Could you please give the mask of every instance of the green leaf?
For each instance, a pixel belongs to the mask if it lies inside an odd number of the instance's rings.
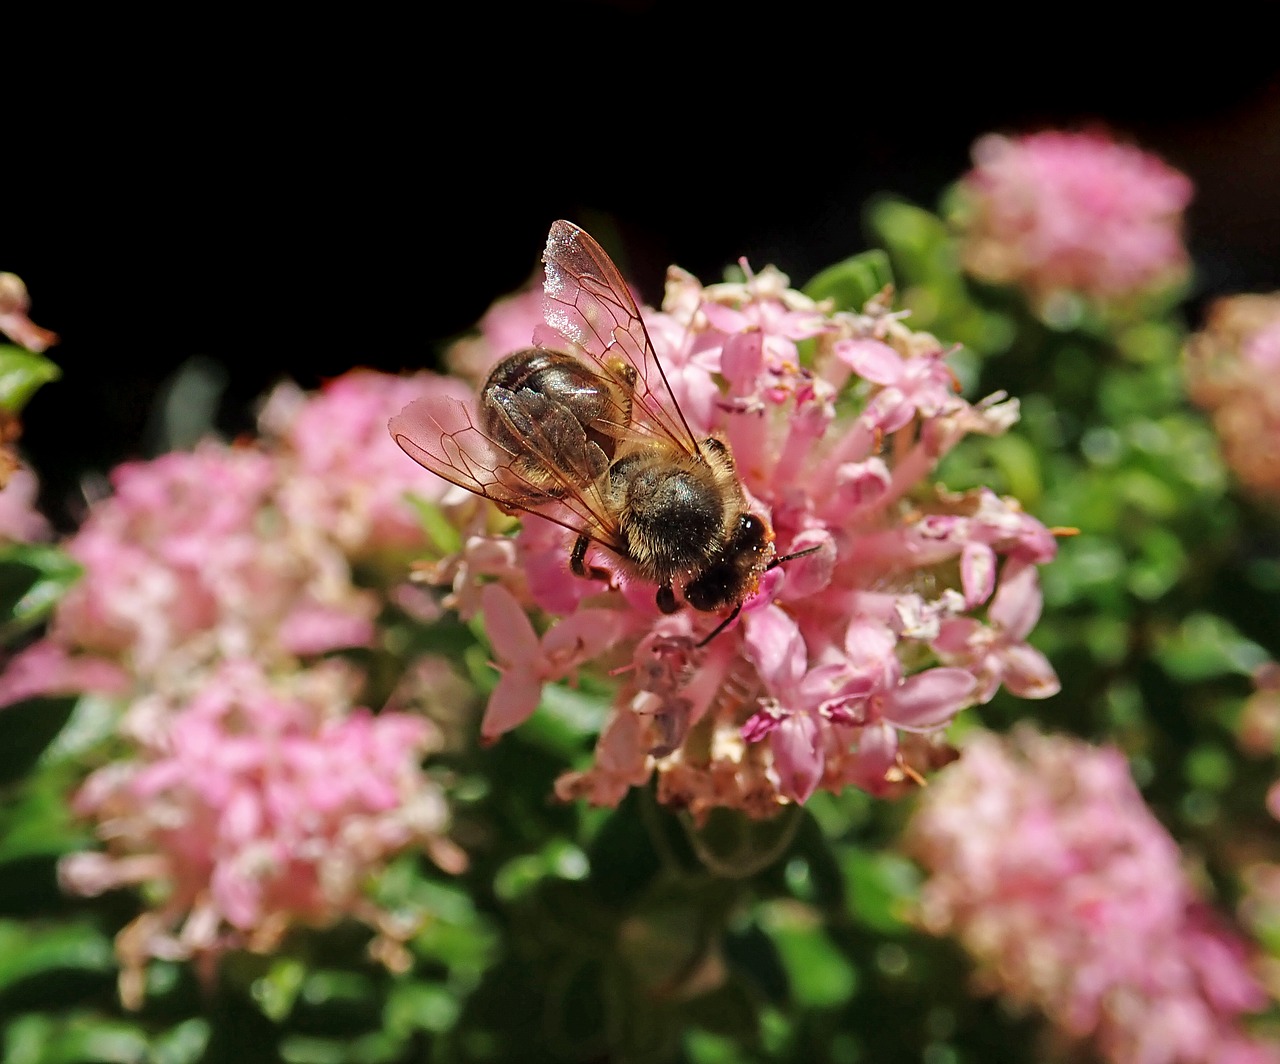
[[[43,385],[59,378],[62,373],[57,365],[42,355],[11,345],[0,345],[0,409],[13,414],[19,413],[34,393]]]
[[[907,927],[903,913],[914,896],[920,875],[911,863],[893,854],[875,853],[852,847],[840,854],[840,864],[846,880],[846,903],[857,920],[874,930],[890,934],[903,932]]]
[[[1220,794],[1228,789],[1234,778],[1235,767],[1230,754],[1219,745],[1203,743],[1193,748],[1186,756],[1184,766],[1184,773],[1188,782],[1194,789]]]
[[[0,710],[0,784],[12,782],[27,774],[70,718],[76,701],[73,697],[58,698],[38,698],[15,703]]]
[[[1196,612],[1185,618],[1179,626],[1159,640],[1154,657],[1170,675],[1183,683],[1200,681],[1218,676],[1248,674],[1267,659],[1267,651],[1240,634],[1225,618],[1205,612]]]
[[[344,1042],[333,1039],[291,1035],[282,1040],[280,1047],[281,1058],[288,1064],[345,1064],[352,1059]]]
[[[503,864],[493,876],[493,890],[497,897],[508,903],[530,895],[550,873],[540,854],[526,854],[515,856]]]
[[[384,1013],[384,1022],[388,1032],[394,1036],[406,1037],[419,1030],[440,1033],[453,1028],[461,1009],[457,994],[443,986],[418,982],[399,982],[393,986]]]
[[[12,873],[5,866],[12,862],[55,857],[89,845],[86,831],[72,824],[72,815],[68,805],[68,793],[74,784],[66,770],[38,772],[7,794],[0,808],[0,899],[6,895],[5,878]]]
[[[792,996],[796,1003],[805,1008],[832,1008],[843,1004],[855,994],[858,984],[857,973],[846,956],[838,950],[826,934],[820,919],[812,909],[792,903],[774,902],[762,907],[762,924],[776,945],[787,973]]]
[[[431,542],[442,555],[453,554],[462,548],[462,538],[460,532],[449,520],[442,509],[438,505],[409,492],[405,497],[416,511],[421,525]]]
[[[2,921],[0,925],[0,992],[6,992],[21,982],[52,973],[72,970],[97,974],[110,973],[116,967],[111,942],[97,929],[84,925],[76,924],[47,927],[35,927],[15,921]]]
[[[711,1034],[707,1032],[694,1029],[686,1032],[684,1043],[685,1053],[692,1064],[740,1064],[742,1058],[736,1039]]]
[[[946,224],[936,215],[911,203],[890,197],[883,197],[868,205],[867,214],[868,224],[894,252],[913,260],[922,261],[932,259],[948,239]]]
[[[149,1064],[196,1064],[203,1056],[210,1037],[210,1026],[204,1018],[192,1018],[178,1024],[168,1032],[154,1039],[151,1051]]]
[[[69,1016],[25,1015],[11,1023],[6,1030],[5,1064],[83,1064],[90,1061],[100,1064],[136,1064],[149,1059],[146,1035],[132,1024],[82,1013]]]
[[[611,693],[607,691],[592,692],[585,689],[571,687],[563,683],[544,685],[539,706],[539,713],[556,720],[572,735],[582,738],[597,736],[603,729],[610,714]]]
[[[286,1019],[292,1011],[306,977],[306,969],[299,960],[283,957],[275,961],[265,975],[253,981],[251,985],[251,995],[265,1016],[278,1024]]]
[[[59,548],[42,544],[11,543],[0,546],[0,638],[7,642],[20,632],[44,620],[63,595],[82,575],[82,567]]]
[[[887,254],[879,249],[872,249],[849,258],[823,270],[810,280],[803,290],[813,300],[833,299],[837,310],[860,311],[865,303],[893,281],[893,275]]]

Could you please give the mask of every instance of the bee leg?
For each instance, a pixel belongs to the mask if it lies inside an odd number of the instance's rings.
[[[656,603],[661,612],[665,614],[671,614],[677,612],[680,608],[680,604],[676,599],[672,586],[668,583],[659,587],[656,596]]]
[[[612,579],[612,575],[608,570],[595,566],[587,566],[585,562],[586,552],[590,544],[589,538],[584,535],[578,535],[571,553],[570,564],[572,572],[579,577],[608,581]]]

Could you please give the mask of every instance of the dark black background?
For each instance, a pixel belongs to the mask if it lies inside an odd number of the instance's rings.
[[[1280,287],[1280,84],[1270,33],[1223,5],[1211,24],[1114,25],[1115,12],[1046,8],[1008,25],[906,9],[774,7],[761,12],[707,5],[645,2],[565,4],[533,10],[427,8],[395,22],[350,10],[334,21],[296,24],[190,10],[179,25],[78,24],[79,50],[26,38],[25,65],[9,75],[0,267],[21,274],[32,292],[34,320],[63,336],[53,353],[65,374],[27,407],[24,447],[46,482],[46,503],[62,513],[83,474],[146,451],[146,423],[161,383],[192,355],[210,356],[228,370],[218,423],[230,434],[249,428],[251,400],[284,375],[310,387],[359,363],[393,371],[432,364],[438,346],[531,274],[552,219],[570,217],[603,237],[646,296],[657,300],[665,264],[674,261],[709,279],[744,253],[756,265],[774,261],[800,283],[822,266],[866,247],[860,215],[866,197],[885,188],[932,206],[940,189],[967,168],[970,143],[983,132],[1101,125],[1158,153],[1197,182],[1188,235],[1199,268],[1193,315],[1214,293]]]

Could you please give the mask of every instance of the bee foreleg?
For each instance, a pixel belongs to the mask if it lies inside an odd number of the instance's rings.
[[[587,535],[579,535],[576,540],[570,556],[570,567],[573,573],[580,577],[607,581],[612,579],[612,574],[604,568],[586,565],[585,559],[587,550],[591,541]]]

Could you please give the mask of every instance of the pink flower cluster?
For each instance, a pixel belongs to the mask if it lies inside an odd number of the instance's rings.
[[[1150,154],[1099,134],[1050,131],[1014,138],[992,134],[979,139],[973,147],[974,168],[961,181],[962,258],[967,271],[984,281],[1021,286],[1042,307],[1055,297],[1070,293],[1105,305],[1180,282],[1188,270],[1188,256],[1181,237],[1182,214],[1192,197],[1191,181]]]
[[[50,646],[63,653],[69,668],[90,658],[112,662],[144,688],[183,689],[194,672],[226,658],[252,656],[268,665],[293,663],[299,655],[370,643],[376,600],[352,585],[345,559],[335,544],[309,528],[284,522],[273,498],[283,472],[276,457],[257,449],[209,443],[190,453],[176,452],[151,461],[124,464],[112,472],[113,494],[93,506],[81,528],[64,546],[84,568],[84,576],[59,605],[47,640],[25,652],[43,655],[47,666],[55,662]],[[25,671],[21,655],[0,681],[4,701],[14,700],[8,683]],[[54,669],[47,673],[50,690],[65,687]]]
[[[96,821],[107,851],[74,855],[61,862],[60,875],[66,888],[83,895],[132,884],[148,884],[159,897],[156,907],[136,918],[117,938],[125,1004],[141,1003],[144,967],[150,958],[213,960],[227,948],[275,949],[284,933],[296,925],[324,926],[352,914],[379,929],[384,956],[412,931],[364,898],[366,882],[391,856],[411,846],[429,846],[448,822],[442,793],[423,776],[418,762],[434,746],[434,728],[424,719],[399,713],[372,714],[349,706],[348,677],[338,668],[272,682],[253,661],[234,659],[217,667],[183,705],[165,705],[161,696],[139,699],[122,729],[137,743],[133,755],[93,772],[75,800],[76,813]]]
[[[465,398],[469,389],[453,378],[424,375],[402,377],[356,369],[330,381],[320,393],[309,396],[293,385],[280,385],[269,398],[259,421],[269,439],[278,440],[290,457],[291,475],[276,493],[281,506],[295,523],[322,528],[347,555],[364,558],[372,554],[417,549],[422,543],[421,520],[406,500],[408,493],[424,494],[423,481],[403,459],[397,448],[385,446],[387,411],[396,411],[428,389],[437,394]]]
[[[548,521],[527,514],[514,541],[474,526],[460,553],[436,567],[464,616],[482,609],[501,680],[491,697],[481,730],[491,739],[518,725],[536,709],[543,684],[573,677],[588,662],[619,679],[617,700],[601,730],[594,766],[559,780],[558,795],[610,805],[657,773],[660,800],[701,817],[718,805],[769,817],[783,803],[804,801],[819,787],[838,792],[850,784],[880,795],[910,784],[941,755],[933,738],[963,707],[989,699],[1001,684],[1022,697],[1052,696],[1059,684],[1047,660],[1025,641],[1042,607],[1036,566],[1055,556],[1054,535],[1012,501],[985,490],[953,495],[928,479],[939,460],[968,433],[1000,434],[1017,420],[1017,402],[996,395],[974,405],[960,396],[938,341],[910,329],[878,299],[860,313],[836,312],[790,288],[786,277],[771,267],[753,275],[744,262],[745,282],[706,286],[674,267],[669,274],[663,312],[646,312],[647,328],[676,399],[696,436],[718,432],[729,444],[753,509],[769,517],[779,556],[814,549],[767,572],[735,623],[703,645],[721,618],[687,609],[666,617],[655,608],[653,587],[630,583],[602,549],[591,552],[591,563],[613,571],[609,584],[569,575],[567,532]],[[535,628],[525,613],[552,618]]]
[[[1241,1014],[1262,1009],[1267,997],[1250,968],[1245,942],[1221,924],[1188,882],[1177,845],[1144,804],[1121,753],[1070,738],[1042,736],[1027,727],[1006,738],[977,732],[965,743],[959,762],[945,771],[925,793],[908,832],[909,845],[929,872],[920,900],[923,922],[934,933],[956,935],[977,961],[979,982],[988,990],[1044,1011],[1059,1030],[1072,1039],[1092,1038],[1105,1059],[1118,1064],[1258,1064],[1280,1060],[1280,1048],[1254,1040],[1240,1025]]]
[[[1211,307],[1205,328],[1188,340],[1185,356],[1189,393],[1195,402],[1210,412],[1228,463],[1247,490],[1271,500],[1280,500],[1280,454],[1271,442],[1280,439],[1280,293],[1239,295],[1220,300]]]
[[[400,590],[378,579],[377,557],[426,546],[414,509],[404,496],[409,482],[381,425],[408,394],[454,386],[427,374],[411,380],[359,371],[340,377],[316,397],[285,389],[269,401],[265,442],[233,446],[210,441],[193,450],[120,466],[111,474],[112,493],[96,502],[64,549],[83,566],[83,576],[58,605],[46,636],[16,656],[0,674],[0,706],[36,696],[97,691],[128,706],[122,725],[124,755],[89,778],[75,805],[93,823],[108,852],[67,859],[66,884],[85,892],[136,881],[164,900],[118,938],[126,997],[134,1002],[146,957],[200,956],[209,962],[227,947],[270,948],[291,927],[353,916],[374,926],[389,960],[392,919],[363,897],[373,875],[398,851],[425,845],[442,866],[456,871],[466,859],[444,839],[444,794],[419,763],[438,738],[427,721],[390,710],[376,716],[352,707],[367,678],[354,660],[334,653],[379,645],[378,617]],[[419,704],[415,686],[431,659],[405,660],[407,686],[393,697],[399,709]],[[356,584],[355,565],[369,584]]]
[[[311,398],[286,385],[268,403],[263,426],[274,432],[265,446],[227,446],[216,442],[115,468],[111,475],[112,494],[96,503],[65,549],[85,568],[84,576],[59,605],[48,638],[22,655],[0,677],[0,705],[43,692],[32,688],[28,655],[39,660],[47,694],[76,687],[62,673],[91,661],[112,664],[142,690],[189,691],[202,670],[224,660],[250,656],[268,668],[293,669],[301,660],[336,650],[370,645],[375,637],[374,621],[382,601],[379,590],[360,588],[352,581],[352,560],[424,544],[420,524],[406,497],[409,480],[381,428],[388,410],[431,388],[448,395],[456,385],[426,374],[413,379],[354,370]]]

